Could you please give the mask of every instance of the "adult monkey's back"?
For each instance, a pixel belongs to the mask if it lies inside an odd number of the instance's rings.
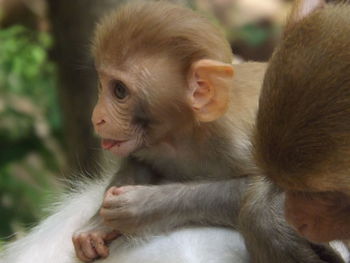
[[[70,263],[73,259],[71,237],[75,231],[74,243],[79,257],[86,261],[104,255],[106,248],[102,242],[101,251],[94,251],[90,243],[95,237],[105,239],[104,234],[116,229],[123,234],[148,234],[174,231],[175,227],[204,225],[237,228],[242,199],[253,167],[249,153],[249,137],[254,121],[258,95],[265,66],[257,63],[249,63],[235,66],[235,78],[231,64],[232,54],[229,45],[220,32],[204,19],[187,9],[159,2],[131,4],[108,16],[97,29],[94,52],[100,79],[100,97],[94,112],[93,120],[96,129],[103,139],[103,147],[119,155],[126,156],[117,176],[110,176],[102,184],[94,183],[67,199],[58,212],[45,221],[27,237],[14,244],[5,262],[18,263],[37,262]],[[327,262],[320,259],[308,242],[298,237],[284,222],[282,216],[275,219],[275,215],[281,213],[278,202],[282,197],[266,191],[261,185],[251,194],[269,193],[260,209],[245,203],[244,209],[253,208],[254,218],[250,217],[250,213],[243,213],[239,220],[248,228],[242,228],[244,236],[257,236],[257,242],[246,243],[254,261],[274,263],[287,262]],[[211,238],[193,234],[198,228],[184,234],[181,230],[168,236],[164,235],[151,241],[146,245],[163,238],[159,248],[175,234],[174,241],[154,257],[150,262],[168,262],[166,257],[178,247],[177,253],[173,258],[179,262],[232,262],[235,258],[236,236],[232,230],[224,230],[212,227],[198,229],[204,233],[210,233]],[[118,262],[122,256],[123,238],[112,242],[111,253],[106,262]],[[100,207],[107,185],[112,186],[128,186],[114,189],[104,200],[101,216],[96,214]],[[213,261],[206,257],[201,259],[201,255],[214,256]],[[270,195],[277,203],[270,203]]]

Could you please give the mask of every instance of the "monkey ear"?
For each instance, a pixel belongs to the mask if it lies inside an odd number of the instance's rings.
[[[300,21],[309,15],[313,12],[324,7],[326,4],[325,0],[296,0],[294,5],[293,6],[292,11],[289,17],[287,25],[287,29],[293,26]]]
[[[230,90],[232,88],[232,84],[234,72],[232,64],[227,64],[212,60],[204,59],[196,62],[192,65],[189,76],[189,83],[188,98],[198,120],[202,122],[210,122],[215,120],[222,116],[226,111],[229,104]]]

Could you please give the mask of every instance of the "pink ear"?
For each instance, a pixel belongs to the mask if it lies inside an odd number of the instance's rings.
[[[324,7],[326,4],[325,0],[296,0],[291,13],[288,23],[288,27],[295,24],[309,15],[313,12]]]
[[[192,64],[189,74],[189,87],[187,95],[188,99],[198,121],[203,122],[210,122],[215,120],[222,116],[226,111],[229,105],[230,91],[232,88],[232,84],[234,72],[231,64],[227,64],[217,61],[207,59],[202,59]]]

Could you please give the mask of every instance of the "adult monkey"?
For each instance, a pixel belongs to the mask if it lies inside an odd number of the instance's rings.
[[[336,239],[350,239],[350,183],[349,179],[350,157],[350,78],[350,6],[346,4],[327,4],[322,0],[305,1],[301,0],[295,6],[286,29],[284,39],[274,55],[268,68],[260,101],[255,140],[256,155],[260,165],[269,177],[286,190],[286,215],[289,222],[305,237],[316,242],[324,242]]]
[[[92,216],[99,209],[101,197],[94,199],[106,190],[106,182],[97,190],[88,186],[87,191],[69,201],[65,208],[42,223],[45,228],[40,228],[28,237],[36,244],[47,244],[51,246],[67,242],[67,237],[75,231],[74,242],[78,257],[85,262],[108,255],[107,244],[119,234],[156,234],[186,225],[206,225],[239,228],[237,220],[248,179],[244,177],[254,171],[249,154],[249,136],[254,120],[259,89],[265,68],[263,64],[249,63],[235,67],[235,78],[233,78],[232,55],[230,48],[224,37],[205,20],[189,10],[160,2],[156,3],[142,3],[127,5],[105,19],[97,29],[94,44],[94,53],[100,78],[100,97],[94,112],[93,121],[97,132],[103,137],[102,146],[116,154],[126,156],[118,174],[112,178],[99,215]],[[247,246],[254,262],[327,262],[318,256],[308,242],[298,237],[284,224],[282,215],[277,218],[279,225],[272,224],[275,211],[280,212],[280,208],[267,201],[261,214],[268,220],[260,222],[264,228],[250,234],[259,236],[261,242],[248,242]],[[63,248],[62,256],[59,249],[41,249],[36,262],[62,262],[62,258],[71,250],[71,246]],[[208,240],[206,251],[215,248],[215,262],[231,262],[233,252],[218,250],[225,243],[227,236],[219,235],[220,242],[213,243]],[[58,229],[55,237],[46,242],[45,227]],[[120,255],[114,249],[106,262],[118,262]],[[177,258],[178,262],[190,262],[200,260],[197,253],[184,261]],[[254,219],[249,218],[253,232],[260,216],[260,212]],[[81,205],[85,206],[82,216],[76,214]],[[251,232],[250,228],[242,228],[244,237]],[[242,222],[248,222],[243,213],[240,218]],[[14,252],[23,242],[13,247]],[[31,249],[25,260],[33,253]]]

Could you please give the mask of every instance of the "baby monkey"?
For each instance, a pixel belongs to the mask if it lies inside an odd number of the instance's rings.
[[[248,175],[252,167],[249,151],[249,133],[253,124],[260,88],[265,70],[265,64],[251,63],[237,66],[234,73],[231,48],[221,32],[200,16],[188,9],[163,2],[138,2],[125,5],[106,17],[97,28],[93,43],[93,52],[99,79],[99,98],[92,117],[95,130],[102,139],[102,147],[116,155],[124,157],[121,169],[110,184],[100,211],[91,221],[74,235],[73,240],[78,259],[87,261],[108,255],[107,243],[121,234],[133,235],[148,232],[155,233],[190,224],[236,227],[241,195],[247,180],[239,177]]]
[[[270,178],[286,191],[285,210],[288,221],[305,237],[316,242],[324,242],[337,239],[350,239],[350,71],[350,6],[346,4],[327,4],[322,0],[298,0],[290,17],[282,42],[274,54],[267,71],[260,100],[255,138],[255,154],[259,164],[266,174]]]

